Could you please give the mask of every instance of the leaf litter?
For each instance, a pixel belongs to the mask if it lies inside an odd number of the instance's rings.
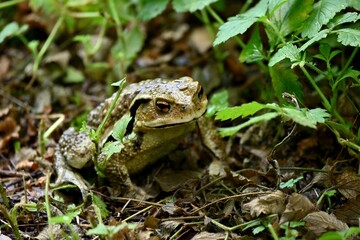
[[[268,152],[287,133],[280,121],[255,125],[229,139],[227,162],[211,162],[201,171],[175,171],[163,165],[155,166],[153,171],[144,181],[158,196],[151,202],[109,197],[106,187],[95,189],[111,215],[104,220],[106,227],[124,224],[112,239],[166,239],[176,235],[178,239],[243,239],[270,238],[270,233],[257,227],[272,227],[280,237],[286,233],[278,226],[296,221],[304,222],[305,226],[297,229],[304,236],[315,238],[328,231],[345,231],[351,226],[357,226],[360,215],[359,197],[360,181],[351,154],[343,153],[344,161],[337,166],[341,148],[329,132],[320,127],[316,130],[318,135],[312,135],[303,128],[277,152],[277,160],[283,168],[278,176],[267,160]],[[41,82],[34,85],[30,91],[25,91],[22,81],[28,80],[27,73],[19,70],[15,67],[28,64],[23,62],[25,49],[9,49],[0,52],[0,83],[7,93],[0,92],[0,133],[1,181],[12,204],[35,202],[39,203],[38,215],[31,215],[29,208],[18,212],[20,226],[28,235],[48,238],[46,231],[39,233],[47,223],[45,218],[35,219],[39,214],[45,216],[44,206],[46,171],[52,163],[54,147],[62,131],[69,125],[69,121],[82,113],[90,110],[105,98],[107,66],[101,71],[83,70],[81,65],[88,60],[84,49],[76,44],[69,49],[61,49],[61,44],[55,43],[44,60],[40,74]],[[134,82],[147,78],[184,76],[197,73],[199,80],[206,84],[223,73],[215,72],[209,56],[211,38],[203,28],[197,28],[185,22],[190,20],[185,17],[172,22],[161,18],[149,24],[147,31],[152,34],[148,44],[137,56],[128,75],[129,82]],[[256,92],[255,79],[261,83],[264,77],[259,69],[242,65],[231,56],[224,56],[229,74],[241,71],[243,82],[237,80],[235,76],[225,78],[229,92],[234,91],[238,101],[251,102],[249,94],[255,93],[252,99],[261,97]],[[99,205],[86,203],[81,213],[73,221],[75,231],[84,238],[91,239],[85,232],[98,220]],[[47,128],[53,123],[45,116],[57,112],[66,113],[66,122],[45,143],[46,151],[42,153],[37,137],[42,127]],[[41,12],[26,13],[33,10],[27,7],[24,12],[27,23],[49,33],[55,22],[41,20]],[[294,184],[295,188],[278,189],[277,180],[284,181],[304,177]],[[51,206],[65,212],[69,205],[61,203],[61,199],[51,193],[52,201]],[[112,64],[113,59],[108,55],[110,45],[95,56],[98,60]],[[201,160],[209,158],[194,147],[189,153]],[[318,202],[320,195],[331,189],[337,190],[334,196],[324,195],[325,200]],[[292,167],[324,170],[320,173],[305,170],[301,172]],[[34,113],[45,114],[44,120],[34,117]],[[161,34],[158,26],[164,26],[168,29]],[[4,232],[11,237],[11,228],[5,228]],[[219,86],[214,85],[208,92],[213,93]],[[11,58],[15,51],[19,51],[18,57]],[[236,48],[229,46],[232,51],[237,52]],[[190,145],[197,139],[189,139]],[[99,231],[111,231],[109,227]],[[330,151],[326,145],[334,146]],[[59,224],[54,228],[62,230]],[[47,94],[44,98],[39,92]],[[109,36],[109,43],[113,43]]]

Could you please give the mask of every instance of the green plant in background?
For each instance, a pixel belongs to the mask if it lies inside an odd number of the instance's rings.
[[[300,69],[303,74],[321,99],[324,107],[331,115],[331,119],[324,122],[335,134],[340,143],[360,153],[360,132],[352,124],[345,121],[344,117],[339,114],[337,106],[340,96],[345,96],[352,107],[359,113],[356,103],[349,93],[350,89],[359,87],[360,82],[358,78],[360,72],[352,68],[353,61],[360,45],[359,13],[355,12],[348,12],[352,9],[360,10],[360,2],[342,0],[338,1],[320,0],[316,3],[312,0],[279,0],[275,1],[261,0],[253,7],[242,13],[230,18],[220,27],[214,42],[215,46],[239,34],[243,34],[253,26],[250,40],[244,46],[239,60],[249,63],[256,62],[270,75],[275,96],[282,102],[281,97],[282,93],[287,92],[295,94],[298,100],[302,100],[303,94],[300,82],[298,81],[299,75],[295,70]],[[233,108],[221,110],[217,115],[218,119],[225,120],[229,118],[229,113],[225,119],[224,113],[232,112],[231,119],[240,116]],[[296,123],[307,126],[306,121],[317,119],[324,123],[323,115],[312,114],[314,119],[306,117]],[[259,28],[260,24],[264,28],[269,46],[265,46],[261,37]],[[354,47],[349,57],[345,58],[343,46]],[[334,57],[342,53],[342,64],[333,64]],[[310,46],[319,46],[319,52],[315,54],[311,51]],[[326,94],[320,86],[329,87],[332,94]],[[291,114],[287,115],[295,121],[296,117]]]
[[[43,18],[51,26],[52,21],[54,24],[48,37],[42,45],[38,39],[27,40],[26,35],[28,28],[27,24],[20,26],[15,22],[8,23],[4,22],[0,22],[0,44],[12,37],[18,37],[31,52],[34,59],[34,63],[32,67],[32,79],[28,85],[30,87],[38,77],[38,69],[51,44],[52,44],[61,36],[81,30],[81,34],[77,35],[71,39],[67,44],[72,41],[76,41],[83,44],[85,54],[83,58],[87,71],[94,72],[109,72],[108,69],[114,69],[111,73],[110,80],[119,78],[125,74],[126,70],[142,47],[146,36],[140,27],[141,22],[139,19],[138,6],[135,2],[126,0],[88,1],[51,0],[47,1],[30,0],[29,7],[35,12],[41,12]],[[114,29],[116,34],[115,40],[111,44],[109,51],[115,62],[119,64],[112,66],[107,62],[102,62],[96,59],[96,55],[104,44],[107,31]],[[0,11],[22,2],[17,0],[0,3]],[[71,71],[66,74],[82,73],[73,68],[68,67]],[[81,81],[85,78],[77,76],[75,81]],[[94,29],[98,29],[95,33]]]
[[[337,1],[327,0],[272,0],[246,1],[242,7],[239,14],[229,18],[225,23],[210,4],[222,1],[210,0],[188,1],[172,0],[172,7],[177,12],[192,12],[202,20],[211,34],[220,25],[219,30],[213,43],[215,47],[233,37],[242,49],[239,60],[246,63],[257,63],[266,74],[270,76],[274,96],[283,104],[282,93],[287,92],[295,95],[300,103],[303,99],[303,92],[299,78],[304,77],[295,70],[300,69],[303,74],[321,99],[324,109],[302,110],[303,116],[299,119],[299,114],[294,111],[290,112],[283,105],[276,107],[276,113],[267,113],[253,118],[241,125],[228,129],[222,129],[222,135],[232,135],[243,127],[262,121],[266,121],[279,115],[284,115],[301,125],[315,127],[318,122],[326,124],[335,134],[340,144],[341,144],[360,153],[360,130],[345,120],[338,110],[339,99],[346,99],[356,113],[360,113],[356,101],[349,92],[360,85],[359,76],[360,72],[352,68],[353,62],[360,46],[359,13],[353,10],[360,10],[360,2],[353,0],[341,0]],[[149,20],[163,12],[171,0],[141,0],[140,17],[145,20]],[[221,120],[231,119],[252,114],[245,111],[256,104],[253,103],[242,112],[238,107],[220,110],[217,114],[217,118]],[[251,30],[250,38],[246,44],[237,35],[242,34]],[[260,29],[264,29],[267,39],[260,36]],[[345,56],[344,46],[353,51]],[[324,88],[330,88],[330,93],[325,93]],[[335,62],[335,58],[341,58],[341,63]],[[215,23],[210,22],[210,16],[214,19]],[[314,48],[319,50],[314,52]]]

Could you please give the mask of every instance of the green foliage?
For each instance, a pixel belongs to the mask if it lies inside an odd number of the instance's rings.
[[[281,224],[280,227],[281,229],[285,230],[285,236],[280,238],[282,240],[291,240],[296,239],[300,236],[300,232],[295,228],[300,227],[301,227],[305,225],[305,222],[295,221],[289,221],[291,222],[286,222]]]
[[[212,96],[208,105],[206,115],[207,117],[211,117],[215,115],[215,113],[227,107],[228,107],[228,92],[225,90],[223,90],[212,95]]]
[[[253,102],[244,104],[240,106],[236,107],[228,108],[221,110],[216,114],[216,119],[224,121],[229,119],[233,120],[240,117],[246,117],[252,115],[261,110],[266,109],[272,110],[276,112],[268,112],[258,116],[251,118],[245,122],[239,125],[233,127],[223,128],[220,129],[220,134],[223,136],[230,136],[234,134],[238,131],[244,128],[260,122],[268,121],[276,117],[280,116],[286,119],[290,119],[299,124],[311,128],[316,128],[317,123],[324,123],[330,115],[323,109],[318,108],[309,110],[304,108],[300,109],[295,108],[291,107],[281,107],[276,104],[261,104],[257,102],[253,101]]]
[[[173,6],[176,12],[187,12],[185,11],[194,12],[200,10],[204,8],[214,2],[219,1],[217,0],[199,0],[195,1],[181,0],[173,0]]]
[[[215,40],[213,44],[215,46],[225,41],[234,36],[239,34],[243,34],[246,30],[256,22],[260,19],[259,18],[264,16],[266,12],[268,4],[268,0],[261,0],[258,4],[249,10],[245,13],[229,18],[227,22],[220,27]]]
[[[108,160],[112,155],[116,153],[120,153],[124,147],[124,145],[134,139],[135,135],[133,134],[128,135],[130,136],[125,136],[126,130],[127,127],[132,118],[128,113],[127,115],[125,115],[115,124],[114,129],[112,134],[113,138],[117,141],[110,141],[106,143],[102,150],[102,152],[106,154],[106,160]]]
[[[107,210],[106,205],[97,195],[93,194],[91,195],[92,197],[92,203],[97,206],[97,207],[100,211],[101,217],[104,218],[108,217],[110,212]]]
[[[301,177],[297,177],[296,179],[292,178],[290,179],[286,182],[282,182],[280,183],[280,187],[281,189],[288,188],[295,188],[296,183],[303,179],[303,176],[299,176]]]
[[[135,229],[137,225],[136,224],[124,223],[114,226],[108,226],[102,223],[99,223],[95,228],[89,229],[86,233],[87,235],[91,235],[95,234],[97,235],[106,236],[110,238],[108,239],[112,239],[113,236],[118,232],[123,229]]]
[[[159,15],[165,10],[167,5],[169,4],[170,0],[140,0],[140,2],[141,6],[139,15],[141,19],[145,20],[149,20]],[[204,9],[204,8],[212,3],[219,1],[217,0],[199,0],[195,1],[181,0],[173,0],[172,5],[175,11],[179,13],[182,12],[194,12],[198,10]]]
[[[320,98],[325,109],[301,110],[284,108],[280,109],[276,107],[277,114],[288,117],[302,125],[314,128],[317,123],[325,123],[325,119],[331,118],[326,123],[336,135],[340,143],[355,150],[360,152],[360,133],[338,113],[338,102],[340,94],[346,96],[348,100],[348,104],[354,106],[355,111],[360,112],[356,102],[348,93],[351,87],[360,86],[359,79],[360,71],[352,69],[352,64],[360,46],[359,13],[353,10],[359,10],[359,1],[343,0],[336,1],[328,0],[259,0],[252,7],[241,13],[229,18],[225,23],[217,20],[221,24],[213,44],[215,46],[233,37],[243,49],[239,57],[240,61],[248,63],[257,63],[269,75],[274,90],[273,94],[283,104],[282,93],[287,92],[294,94],[299,102],[303,102],[304,95],[299,79],[306,78]],[[222,110],[218,113],[217,118],[224,120],[251,115],[261,109],[269,109],[269,105],[249,104]],[[221,130],[223,135],[230,135],[251,124],[271,119],[277,116],[273,113],[267,113],[257,116],[238,126]],[[247,43],[243,43],[237,36],[251,30],[251,36]],[[344,55],[343,46],[355,47],[350,55]],[[260,37],[259,28],[260,24],[265,31],[267,39]],[[331,94],[323,92],[323,87],[326,83],[331,89]],[[345,61],[342,65],[335,61],[340,55]],[[268,41],[265,45],[263,41]]]
[[[0,44],[7,38],[9,37],[21,35],[23,33],[28,29],[28,26],[26,25],[24,25],[20,27],[19,26],[17,22],[12,22],[8,24],[1,30],[0,35]]]
[[[351,227],[345,231],[337,231],[339,232],[331,231],[327,232],[320,236],[319,240],[342,240],[349,239],[354,235],[359,235],[360,233],[360,228],[358,227]]]

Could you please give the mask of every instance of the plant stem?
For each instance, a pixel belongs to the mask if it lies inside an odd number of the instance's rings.
[[[327,99],[321,90],[317,85],[315,81],[309,73],[304,67],[300,66],[301,69],[312,85],[321,98],[323,102],[323,104],[327,111],[328,111],[338,119],[341,124],[345,124],[346,123],[344,119],[339,115],[335,109],[332,109],[330,102]]]
[[[50,239],[52,240],[54,239],[53,230],[53,225],[51,219],[51,214],[49,198],[49,189],[50,177],[50,173],[49,170],[46,174],[45,194],[45,206],[48,219],[48,223]]]
[[[354,48],[354,49],[352,53],[347,61],[347,62],[342,70],[339,75],[337,79],[336,78],[336,82],[339,78],[341,78],[344,73],[345,72],[347,71],[354,58],[358,51],[359,47],[358,47]]]
[[[21,238],[18,226],[16,215],[13,215],[13,213],[16,214],[16,210],[15,205],[12,211],[14,211],[14,212],[10,214],[8,210],[4,205],[0,204],[0,213],[2,213],[7,220],[8,220],[10,225],[13,230],[14,235],[16,240],[20,240]]]
[[[126,78],[122,78],[124,79],[120,80],[119,89],[116,94],[113,100],[112,101],[110,106],[104,118],[97,129],[95,135],[95,139],[92,140],[94,140],[96,145],[98,145],[100,135],[103,129],[105,124],[110,116],[110,115],[115,107],[117,101],[122,91],[125,86],[126,82]]]
[[[61,15],[59,19],[58,19],[49,36],[45,42],[38,55],[36,56],[33,67],[33,73],[32,78],[29,83],[26,87],[28,89],[31,87],[35,80],[37,76],[38,69],[41,61],[43,57],[50,45],[54,40],[57,33],[64,19],[64,15]]]
[[[6,208],[9,208],[10,207],[9,200],[6,194],[6,190],[2,184],[0,184],[0,194],[2,201]]]
[[[8,1],[1,3],[0,4],[0,9],[5,8],[10,6],[15,5],[19,3],[26,1],[24,0],[11,0],[13,1]]]

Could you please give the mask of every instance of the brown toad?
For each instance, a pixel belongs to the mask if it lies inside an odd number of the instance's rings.
[[[197,120],[202,117],[206,110],[207,104],[207,99],[202,88],[198,82],[189,77],[184,77],[174,80],[165,80],[159,79],[143,81],[139,83],[131,84],[124,88],[100,136],[99,146],[95,146],[86,132],[77,132],[73,127],[66,130],[60,139],[55,154],[55,165],[58,176],[57,182],[71,182],[78,186],[84,195],[88,189],[82,177],[70,167],[81,169],[92,160],[103,161],[105,157],[100,153],[102,148],[112,134],[115,123],[124,115],[128,114],[132,117],[126,129],[127,134],[132,134],[136,137],[126,144],[120,153],[113,154],[109,159],[104,162],[103,169],[113,188],[123,195],[134,195],[136,187],[132,184],[130,176],[139,172],[159,159],[173,151],[187,134],[195,129]],[[115,95],[107,99],[90,113],[87,120],[87,127],[94,129],[98,128],[105,116]],[[210,148],[214,146],[211,140],[206,141]],[[215,150],[215,155],[221,155],[220,151]]]

